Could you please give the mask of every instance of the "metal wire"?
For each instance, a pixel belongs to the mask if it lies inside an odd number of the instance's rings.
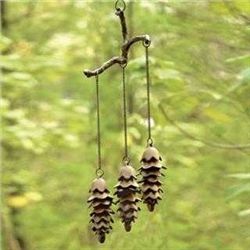
[[[124,155],[123,160],[127,165],[129,162],[128,151],[127,134],[127,100],[126,87],[125,70],[127,64],[123,64],[122,66],[121,64],[122,72],[122,83],[123,91],[122,89],[123,95],[123,108],[124,130]]]
[[[150,84],[149,67],[149,59],[148,48],[150,44],[143,43],[143,44],[145,48],[145,52],[146,66],[146,76],[147,94],[147,111],[148,129],[148,140],[147,138],[148,145],[152,146],[153,145],[153,141],[151,137],[151,115],[150,98]]]
[[[101,143],[100,126],[100,109],[99,98],[100,100],[99,93],[99,78],[97,74],[96,76],[96,99],[97,121],[97,147],[98,161],[98,165],[96,170],[96,174],[98,177],[102,177],[104,173],[103,169],[102,171],[101,153]]]

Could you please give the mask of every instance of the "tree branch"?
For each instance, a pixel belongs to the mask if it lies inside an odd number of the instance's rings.
[[[100,74],[113,65],[117,63],[120,64],[126,63],[126,59],[125,61],[124,58],[120,57],[114,57],[104,63],[103,65],[96,69],[91,71],[92,70],[84,70],[84,74],[88,77],[94,76]]]
[[[149,35],[143,35],[135,36],[129,39],[128,38],[127,27],[125,18],[124,13],[121,9],[117,9],[116,14],[117,15],[119,16],[121,24],[123,40],[123,43],[121,47],[121,56],[119,57],[117,56],[112,58],[104,63],[103,64],[103,65],[98,68],[94,70],[84,70],[84,72],[85,76],[90,77],[95,76],[100,74],[113,65],[117,63],[117,64],[122,65],[126,64],[128,60],[128,56],[129,50],[133,44],[142,41],[145,45],[149,46],[151,42]]]
[[[151,41],[150,37],[148,36],[150,35],[138,35],[140,36],[135,36],[127,41],[127,42],[123,44],[122,49],[122,56],[127,59],[128,57],[128,53],[130,48],[134,43],[139,42],[141,41],[147,45],[150,45]]]
[[[246,144],[222,144],[206,140],[206,139],[199,138],[189,133],[181,127],[173,120],[169,117],[164,109],[161,104],[158,105],[165,119],[171,123],[174,126],[183,134],[190,139],[201,142],[206,145],[212,147],[214,147],[224,149],[235,149],[237,150],[246,149],[250,148],[250,143]]]

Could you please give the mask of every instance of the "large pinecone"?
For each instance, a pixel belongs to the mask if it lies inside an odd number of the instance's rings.
[[[137,197],[137,193],[141,191],[139,191],[139,186],[136,180],[136,174],[134,168],[128,165],[124,165],[126,166],[122,166],[120,171],[120,175],[118,179],[119,183],[115,186],[116,190],[115,195],[117,195],[118,199],[119,206],[118,210],[121,220],[122,218],[122,223],[124,223],[125,230],[128,232],[131,230],[132,222],[135,222],[136,217],[137,219],[137,214],[140,209],[141,208],[137,207],[137,202],[141,200]]]
[[[160,155],[158,150],[154,147],[152,146],[148,146],[150,147],[147,147],[142,156],[141,161],[142,165],[139,170],[140,174],[142,177],[141,181],[138,182],[143,184],[142,185],[141,189],[142,193],[142,197],[143,203],[146,203],[149,211],[153,211],[155,206],[158,202],[158,200],[161,200],[161,196],[160,193],[164,191],[161,188],[162,183],[160,180],[160,176],[164,176],[163,172],[162,174],[160,169],[164,168],[161,163],[162,159]]]
[[[98,237],[99,242],[102,243],[105,241],[105,234],[108,234],[111,230],[112,228],[111,223],[113,223],[113,220],[111,216],[114,213],[111,208],[112,203],[113,199],[108,190],[106,186],[106,181],[102,178],[97,178],[92,182],[92,186],[90,190],[91,195],[88,200],[90,204],[90,206],[89,207],[93,209],[91,213],[90,214],[91,218],[90,223],[92,223],[92,229]]]

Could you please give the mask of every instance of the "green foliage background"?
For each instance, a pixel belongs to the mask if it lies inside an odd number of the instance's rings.
[[[88,210],[86,202],[91,181],[95,178],[96,152],[95,88],[93,79],[86,79],[82,74],[83,68],[94,68],[119,52],[121,40],[120,23],[114,12],[114,1],[25,1],[2,1],[1,69],[2,95],[1,101],[3,174],[2,179],[2,249],[17,250],[135,249],[204,250],[248,250],[250,245],[250,169],[250,128],[250,4],[248,0],[230,1],[145,1],[127,2],[126,14],[131,34],[148,34],[153,38],[150,50],[150,67],[152,86],[153,137],[168,166],[167,176],[164,180],[164,198],[154,213],[149,213],[144,205],[131,233],[126,233],[116,216],[113,232],[108,236],[104,245],[99,245],[88,225]],[[121,97],[121,71],[117,65],[100,76],[101,90],[101,126],[105,177],[110,187],[115,185],[123,152]],[[127,73],[129,94],[129,147],[134,168],[139,168],[139,159],[146,143],[146,91],[143,47],[138,44],[131,50]]]

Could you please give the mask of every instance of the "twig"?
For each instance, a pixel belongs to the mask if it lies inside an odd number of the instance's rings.
[[[187,137],[193,140],[201,142],[206,145],[212,147],[214,147],[224,149],[234,149],[238,150],[242,149],[246,149],[250,148],[250,143],[246,144],[222,144],[206,140],[206,139],[199,138],[189,133],[181,127],[173,120],[169,117],[164,109],[161,104],[159,104],[159,108],[161,111],[165,119],[167,120],[173,125],[183,134]]]
[[[98,68],[94,70],[84,70],[84,74],[88,77],[90,77],[95,76],[100,74],[113,65],[117,63],[117,64],[122,65],[126,64],[128,60],[128,55],[130,47],[135,43],[142,41],[144,44],[149,45],[151,42],[149,35],[143,35],[135,36],[129,39],[128,40],[128,35],[126,22],[125,18],[124,13],[121,9],[117,9],[116,14],[118,17],[119,15],[122,30],[123,42],[122,46],[121,47],[121,56],[119,57],[117,56],[112,58],[104,63],[103,64],[103,65]]]
[[[118,57],[114,57],[104,63],[102,66],[96,69],[91,71],[92,70],[84,70],[84,74],[88,77],[94,76],[100,74],[110,67],[116,63],[121,64],[126,63],[126,59],[125,61],[124,58]]]

